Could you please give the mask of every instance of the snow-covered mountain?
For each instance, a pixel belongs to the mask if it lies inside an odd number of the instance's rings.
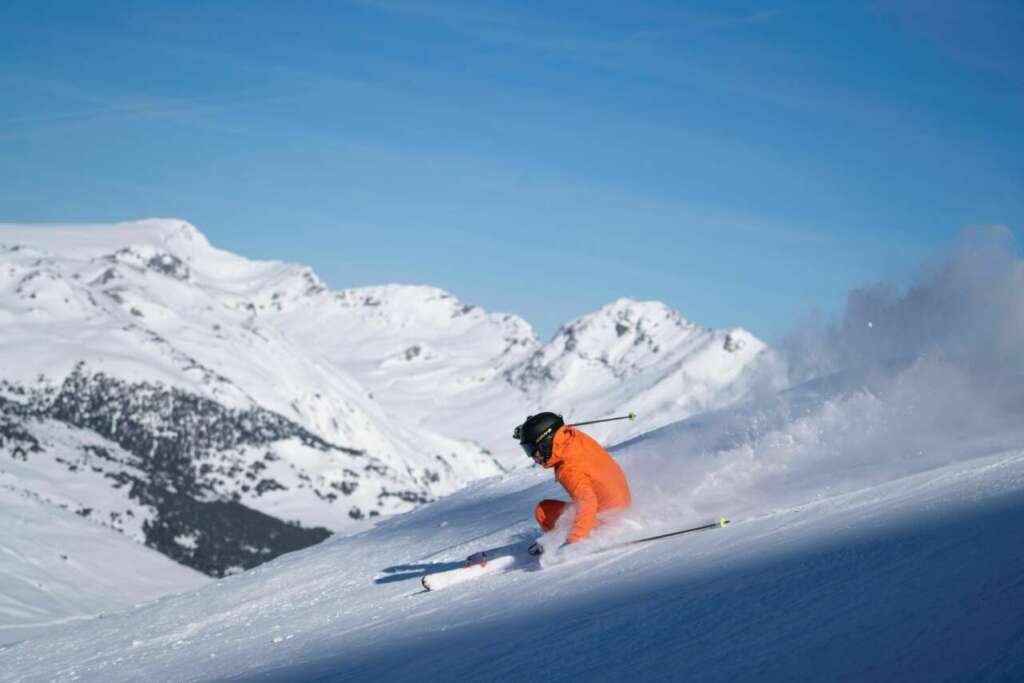
[[[330,364],[356,377],[392,413],[453,437],[478,442],[508,467],[529,465],[510,438],[512,427],[528,414],[551,409],[574,421],[633,411],[643,416],[639,423],[613,423],[595,428],[594,434],[609,444],[699,412],[727,404],[742,396],[756,377],[755,369],[766,345],[744,329],[714,330],[695,325],[661,303],[620,299],[563,326],[547,344],[540,344],[530,326],[517,316],[493,314],[462,304],[444,291],[426,287],[390,286],[347,290],[321,300],[308,300],[267,317],[276,325],[293,331],[311,349],[321,349]]]
[[[633,508],[580,544],[559,549],[561,527],[541,542],[550,549],[541,559],[434,594],[419,591],[419,578],[460,564],[471,551],[538,537],[530,514],[537,499],[564,495],[547,471],[527,468],[476,482],[440,500],[202,587],[103,618],[63,626],[47,636],[0,649],[0,680],[413,680],[481,677],[505,680],[654,679],[748,680],[1019,680],[1024,674],[1024,640],[1020,627],[1024,528],[1014,522],[1024,514],[1024,355],[1024,265],[1009,251],[968,248],[905,289],[884,285],[853,291],[843,320],[800,330],[773,356],[770,376],[742,401],[667,425],[613,447],[633,491]],[[35,441],[93,445],[105,436],[67,423],[50,393],[36,399],[11,388],[3,435],[31,459]],[[621,541],[703,523],[721,514],[734,520],[728,528],[622,548]],[[519,390],[523,394],[566,375],[554,371]],[[535,348],[496,376],[509,387],[506,370],[529,364]],[[106,456],[128,460],[133,451],[122,449]],[[645,365],[637,360],[631,371],[642,377]]]
[[[1024,528],[1011,522],[1024,514],[1023,426],[1008,413],[989,413],[987,423],[935,423],[944,411],[919,413],[906,403],[952,367],[905,366],[869,389],[861,377],[812,382],[766,400],[682,421],[613,449],[634,487],[635,508],[615,527],[608,525],[582,544],[559,550],[556,537],[543,558],[436,593],[423,593],[420,577],[457,566],[473,551],[537,537],[530,513],[537,499],[561,495],[549,471],[525,470],[471,485],[460,492],[354,536],[341,536],[185,595],[173,596],[0,651],[0,680],[340,681],[345,680],[618,680],[629,677],[645,680],[1018,680],[1024,673],[1024,643],[1020,631]],[[614,550],[616,542],[704,523],[721,515],[734,521],[725,529]],[[931,430],[905,432],[905,421]]]
[[[529,413],[552,408],[576,419],[628,408],[643,413],[642,423],[596,429],[595,435],[612,441],[735,399],[745,388],[744,375],[764,346],[743,330],[721,332],[697,327],[661,304],[623,299],[570,323],[542,346],[529,324],[515,315],[488,313],[433,287],[389,285],[331,292],[307,266],[246,259],[213,247],[196,228],[180,220],[154,220],[106,226],[0,226],[0,473],[7,485],[128,537],[213,577],[234,573],[375,519],[454,492],[469,482],[527,464],[509,437],[511,427]]]
[[[53,475],[35,483],[35,493],[139,539],[182,563],[218,576],[324,539],[328,533],[450,493],[472,480],[502,471],[496,461],[479,447],[406,422],[386,412],[358,382],[259,313],[327,293],[308,269],[287,264],[253,262],[213,248],[195,228],[179,221],[149,221],[115,226],[0,226],[0,413],[4,475],[22,480],[44,470]]]
[[[432,287],[391,285],[330,292],[259,311],[262,319],[281,329],[287,329],[306,348],[319,353],[334,368],[357,379],[390,414],[456,439],[470,439],[499,459],[506,468],[519,462],[518,449],[508,443],[507,435],[526,407],[503,377],[505,372],[522,362],[539,347],[536,335],[528,323],[515,315],[490,313],[463,303],[447,292]]]
[[[766,345],[741,327],[726,331],[699,327],[660,302],[639,302],[629,299],[620,299],[591,314],[579,318],[560,328],[553,339],[520,363],[504,372],[508,382],[522,391],[534,407],[557,406],[572,421],[600,417],[612,407],[633,409],[644,417],[641,424],[619,423],[591,429],[611,443],[688,416],[725,405],[741,397],[749,387],[744,376]]]

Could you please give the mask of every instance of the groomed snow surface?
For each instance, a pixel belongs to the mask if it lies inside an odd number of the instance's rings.
[[[4,680],[189,681],[212,680],[555,680],[592,679],[767,680],[906,679],[910,680],[1017,679],[1024,673],[1022,550],[1024,546],[1024,452],[1014,451],[974,459],[839,496],[739,517],[731,527],[587,557],[584,549],[551,558],[541,570],[519,569],[432,594],[420,591],[422,572],[443,568],[479,548],[503,544],[533,531],[524,515],[537,498],[557,493],[545,472],[529,472],[486,482],[354,537],[334,539],[189,594],[169,597],[135,610],[78,625],[53,638],[28,642],[0,654]],[[603,534],[595,543],[704,520],[683,515]],[[635,479],[643,468],[641,449],[670,446],[671,436],[644,440],[618,454]]]
[[[531,510],[538,499],[563,495],[546,470],[527,470],[492,478],[354,536],[340,537],[189,592],[78,624],[0,651],[0,680],[190,681],[509,680],[1024,680],[1024,328],[1024,270],[998,235],[970,239],[959,253],[906,288],[879,287],[853,292],[845,318],[830,326],[810,326],[783,345],[777,370],[742,403],[669,425],[612,449],[629,476],[636,504],[627,515],[603,526],[586,542],[557,552],[557,529],[540,566],[525,565],[436,593],[421,591],[422,574],[451,567],[473,551],[535,537]],[[715,520],[721,514],[734,520],[729,528],[595,554],[619,541]]]

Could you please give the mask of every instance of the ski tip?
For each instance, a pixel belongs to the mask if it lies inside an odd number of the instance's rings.
[[[718,524],[720,528],[723,528],[730,524],[730,520],[727,519],[723,517],[721,517]]]

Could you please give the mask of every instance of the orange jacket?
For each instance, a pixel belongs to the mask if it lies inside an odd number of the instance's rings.
[[[570,426],[563,426],[555,435],[552,446],[552,454],[545,467],[554,468],[556,478],[570,495],[576,505],[575,521],[567,539],[569,543],[574,543],[588,536],[596,521],[597,513],[604,510],[629,507],[631,500],[629,489],[624,473],[617,463],[604,448],[588,435]]]

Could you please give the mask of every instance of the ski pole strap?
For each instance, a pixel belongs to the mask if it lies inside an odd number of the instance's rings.
[[[620,420],[635,420],[637,416],[636,412],[631,412],[624,416],[601,419],[581,422],[574,423],[569,426],[575,427]]]

